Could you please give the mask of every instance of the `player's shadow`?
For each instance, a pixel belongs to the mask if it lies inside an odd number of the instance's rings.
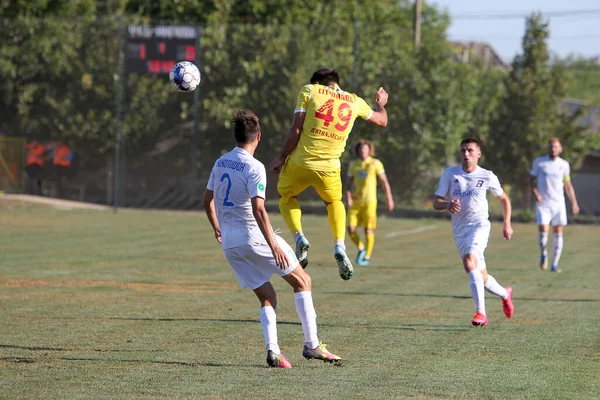
[[[319,326],[333,327],[338,328],[361,329],[384,330],[428,331],[465,331],[464,327],[448,325],[409,324],[393,326],[384,325],[356,324],[345,324],[323,323],[319,323]],[[135,318],[115,317],[111,319],[138,321],[165,321],[169,322],[184,321],[213,322],[238,323],[244,323],[261,324],[260,320],[252,319],[237,319],[215,318]],[[278,320],[277,325],[290,325],[301,326],[301,322],[291,321],[282,321]]]
[[[209,362],[196,362],[153,360],[119,359],[110,359],[87,357],[58,357],[59,360],[68,361],[103,362],[135,363],[142,364],[146,363],[151,364],[157,364],[183,366],[198,367],[247,367],[250,365],[233,364]],[[0,348],[6,348],[33,351],[73,351],[74,349],[55,347],[33,346],[26,346],[7,344],[0,344]],[[113,352],[121,352],[125,353],[132,352],[159,352],[164,350],[118,349],[100,349],[84,350],[78,349],[78,351],[90,351],[102,353]],[[37,360],[31,357],[9,356],[7,357],[0,357],[0,362],[15,363],[35,363]],[[261,365],[253,365],[257,367],[263,367],[262,363]]]

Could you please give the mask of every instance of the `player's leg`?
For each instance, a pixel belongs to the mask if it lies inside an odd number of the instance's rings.
[[[307,178],[307,170],[296,165],[288,161],[280,174],[278,184],[278,191],[280,195],[279,206],[280,212],[288,228],[294,236],[294,240],[296,245],[296,255],[300,261],[300,265],[305,268],[309,262],[307,256],[310,245],[303,233],[301,218],[302,215],[297,196],[305,190],[309,185]]]
[[[553,227],[553,254],[551,268],[551,272],[561,272],[561,269],[559,267],[559,263],[563,248],[564,241],[563,236],[563,232],[564,228],[567,224],[567,218],[566,205],[564,202],[560,205],[557,205],[554,211],[551,223]]]
[[[512,288],[509,286],[504,287],[498,283],[496,279],[490,274],[487,271],[485,259],[482,254],[478,261],[478,268],[482,273],[484,280],[484,286],[485,290],[501,298],[502,300],[503,311],[508,318],[512,317],[514,313],[514,306],[512,302]]]
[[[337,171],[315,172],[313,179],[312,185],[327,206],[328,219],[335,242],[334,249],[334,254],[341,278],[348,281],[353,275],[354,269],[351,262],[346,253],[345,249],[346,211],[342,200],[342,187],[340,171]]]
[[[548,238],[549,224],[551,219],[550,210],[546,206],[537,204],[536,207],[536,220],[538,227],[538,241],[541,253],[540,258],[540,268],[545,271],[548,267],[548,253],[547,248]]]
[[[365,252],[365,248],[364,244],[360,238],[360,236],[357,231],[357,226],[361,226],[361,222],[359,219],[359,211],[360,209],[359,204],[355,203],[348,209],[348,233],[353,243],[357,246],[358,250],[356,261],[358,264],[364,256]]]
[[[365,206],[364,215],[365,224],[366,248],[366,252],[363,260],[362,261],[361,265],[368,265],[374,248],[375,238],[374,231],[376,227],[377,209],[377,203],[370,203]]]
[[[559,263],[563,248],[564,241],[563,236],[563,226],[553,226],[553,254],[551,268],[551,272],[561,272],[561,269],[559,267]]]
[[[462,259],[464,269],[468,276],[470,289],[475,303],[476,311],[471,324],[477,326],[482,326],[488,323],[485,306],[485,295],[484,278],[482,273],[478,266],[478,259],[483,258],[483,252],[487,246],[490,230],[490,226],[485,227],[477,227],[466,230],[459,235],[455,235],[455,241]]]
[[[312,281],[310,275],[306,273],[304,269],[296,267],[287,274],[281,277],[292,286],[294,293],[294,299],[297,313],[300,319],[303,330],[305,341],[303,352],[304,357],[311,358],[320,359],[331,362],[340,360],[341,358],[329,352],[324,345],[320,343],[317,333],[317,317],[312,298]],[[298,265],[298,261],[290,247],[279,237],[277,238],[281,248],[288,254],[288,259],[291,264]]]
[[[478,263],[477,256],[468,252],[463,258],[463,266],[469,278],[469,284],[476,308],[476,312],[472,321],[472,324],[476,326],[481,326],[486,325],[488,321],[486,315],[485,305],[484,282],[482,273],[478,268]]]
[[[290,363],[279,348],[276,321],[276,312],[277,300],[275,291],[269,280],[272,273],[287,274],[293,269],[291,267],[283,271],[277,267],[270,248],[265,245],[257,246],[245,245],[230,249],[226,249],[224,253],[231,266],[233,272],[242,288],[251,288],[259,299],[261,306],[259,315],[264,335],[267,353],[267,364],[272,367],[291,368]],[[289,248],[290,254],[294,252]]]

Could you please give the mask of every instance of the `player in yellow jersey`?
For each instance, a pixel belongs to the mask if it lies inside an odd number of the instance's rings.
[[[377,209],[377,183],[378,179],[385,192],[388,212],[394,208],[394,203],[389,183],[383,165],[380,160],[374,158],[374,146],[372,142],[367,140],[360,140],[355,147],[355,153],[358,158],[351,162],[348,169],[346,185],[347,189],[348,215],[348,232],[352,240],[358,247],[357,263],[362,266],[368,265],[371,257],[374,245],[374,231],[376,227]],[[357,231],[357,225],[365,229],[366,245],[362,242]],[[355,191],[350,191],[353,184]]]
[[[329,223],[335,240],[334,255],[342,279],[350,279],[353,274],[353,267],[345,251],[346,212],[342,199],[342,189],[340,157],[344,150],[348,136],[356,118],[360,117],[378,126],[385,127],[388,121],[385,106],[389,95],[383,88],[379,88],[375,97],[376,111],[372,110],[365,100],[355,94],[344,91],[339,87],[339,73],[331,69],[319,69],[312,76],[309,84],[302,87],[298,95],[294,118],[281,155],[272,165],[272,170],[276,173],[280,173],[278,189],[280,195],[279,208],[288,227],[293,234],[296,244],[296,254],[301,265],[305,268],[308,262],[307,253],[310,245],[303,233],[301,221],[301,212],[297,196],[310,186],[314,187],[327,207]]]

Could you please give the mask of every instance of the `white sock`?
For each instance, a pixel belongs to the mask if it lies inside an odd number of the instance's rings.
[[[487,291],[493,294],[502,298],[502,299],[506,299],[508,297],[508,293],[506,289],[498,283],[494,277],[489,274],[488,273],[488,277],[487,281],[484,286]]]
[[[547,254],[548,232],[542,233],[541,231],[538,236],[538,244],[539,242],[540,249],[543,254]]]
[[[278,345],[277,331],[276,322],[276,316],[275,309],[271,306],[263,306],[260,311],[260,319],[264,334],[266,346],[266,349],[272,351],[276,354],[280,354],[280,349]]]
[[[344,250],[346,249],[345,242],[343,240],[339,239],[336,240],[336,245],[337,245],[341,246]]]
[[[559,233],[555,233],[554,235],[553,248],[553,257],[552,266],[558,266],[559,261],[562,253],[563,245],[563,233],[561,232]]]
[[[485,315],[485,298],[483,278],[482,274],[479,270],[475,270],[468,273],[470,283],[470,287],[475,303],[477,312],[480,312]]]
[[[302,325],[306,346],[313,349],[319,346],[319,342],[317,332],[317,325],[316,321],[317,317],[313,303],[311,291],[303,291],[294,293],[296,309]]]

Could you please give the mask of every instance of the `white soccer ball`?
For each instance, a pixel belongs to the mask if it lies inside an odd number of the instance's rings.
[[[192,91],[196,89],[201,80],[201,75],[197,66],[193,63],[189,61],[181,61],[174,65],[169,74],[169,80],[175,88],[181,91]]]

